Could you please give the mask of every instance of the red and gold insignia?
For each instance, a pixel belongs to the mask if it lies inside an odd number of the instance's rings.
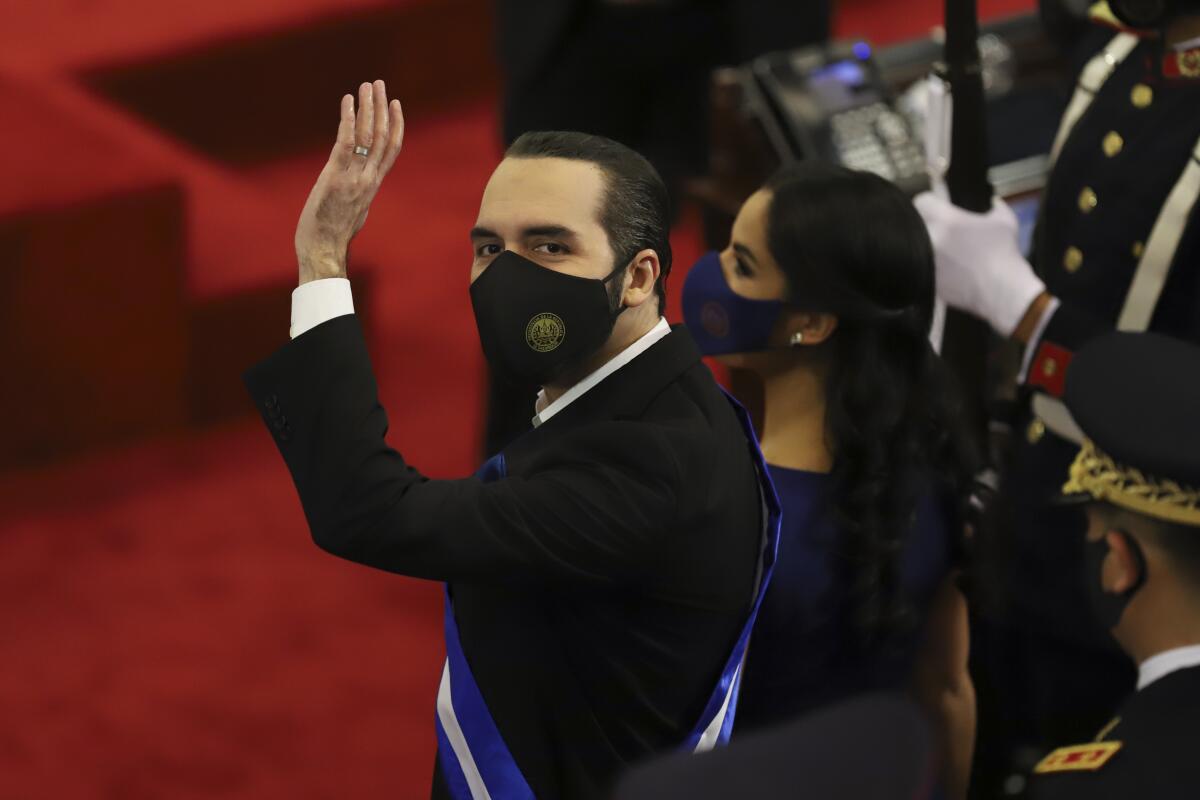
[[[1031,365],[1026,381],[1029,386],[1040,388],[1055,397],[1061,397],[1065,389],[1065,378],[1067,369],[1074,355],[1071,351],[1043,340]]]
[[[1163,73],[1166,77],[1194,79],[1200,78],[1200,47],[1172,53],[1165,56]]]
[[[1122,748],[1122,742],[1097,742],[1092,744],[1077,745],[1060,748],[1047,755],[1034,769],[1035,774],[1075,771],[1097,771],[1111,760],[1114,755]]]

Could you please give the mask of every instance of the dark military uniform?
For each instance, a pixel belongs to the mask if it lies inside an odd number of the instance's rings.
[[[1074,505],[1100,502],[1152,519],[1170,523],[1200,539],[1200,426],[1195,423],[1200,403],[1200,347],[1154,334],[1111,333],[1091,342],[1074,361],[1066,384],[1065,401],[1085,437],[1065,475],[1064,500]],[[1156,654],[1142,664],[1144,686],[1124,700],[1116,716],[1093,740],[1056,749],[1039,762],[1032,777],[1031,795],[1040,800],[1125,798],[1200,799],[1200,640]],[[1152,641],[1156,620],[1148,620],[1144,609],[1138,618],[1120,620],[1126,632],[1143,642]],[[1144,581],[1171,580],[1177,587],[1195,572],[1181,562],[1166,580],[1167,570],[1149,569]],[[1200,602],[1179,610],[1180,616],[1200,619]],[[1184,558],[1167,548],[1159,558]],[[1098,584],[1098,573],[1087,577]],[[1089,666],[1081,665],[1081,677]]]
[[[1121,707],[1117,717],[1102,730],[1094,742],[1060,748],[1046,756],[1035,770],[1032,795],[1037,800],[1105,800],[1109,798],[1152,798],[1156,800],[1195,800],[1200,794],[1200,665],[1171,673],[1131,696]]]
[[[1031,344],[1031,360],[1025,383],[1026,401],[1036,393],[1058,398],[1074,352],[1091,339],[1115,328],[1159,214],[1193,158],[1200,135],[1200,48],[1182,52],[1165,49],[1159,39],[1143,38],[1106,79],[1063,143],[1046,191],[1032,261],[1050,293],[1062,301],[1043,332]],[[1084,521],[1078,509],[1047,505],[1078,448],[1025,403],[1013,422],[1017,437],[994,527],[980,542],[979,564],[994,571],[981,582],[994,590],[973,646],[981,709],[980,756],[1008,759],[1014,742],[1032,746],[1088,737],[1106,721],[1133,683],[1133,669],[1089,619],[1081,586],[1080,536],[1063,536],[1064,531],[1082,532]],[[1183,231],[1148,329],[1200,342],[1200,207],[1193,207],[1182,218]],[[1083,44],[1082,66],[1119,34],[1107,20],[1097,19]]]

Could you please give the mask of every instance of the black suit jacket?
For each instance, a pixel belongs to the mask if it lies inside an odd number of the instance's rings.
[[[686,331],[678,328],[505,451],[507,479],[428,480],[385,443],[387,424],[357,318],[351,315],[331,320],[297,338],[247,373],[246,382],[294,479],[315,543],[335,555],[396,573],[450,582],[462,647],[500,733],[537,797],[601,798],[623,764],[678,744],[697,722],[742,626],[751,600],[761,538],[761,502],[749,442]],[[435,797],[445,792],[435,776]]]
[[[1200,667],[1192,667],[1169,674],[1130,696],[1121,707],[1117,719],[1104,730],[1097,742],[1121,742],[1121,747],[1098,770],[1082,769],[1035,774],[1032,784],[1032,796],[1037,800],[1105,800],[1121,798],[1153,798],[1157,800],[1193,800],[1200,796]]]

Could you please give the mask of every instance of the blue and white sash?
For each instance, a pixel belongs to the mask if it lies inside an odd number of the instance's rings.
[[[467,663],[458,634],[448,590],[445,611],[446,659],[437,700],[438,759],[445,783],[453,800],[534,800],[534,795],[500,735]],[[763,507],[763,535],[755,598],[744,626],[696,726],[680,746],[686,752],[703,752],[727,743],[732,733],[742,672],[750,635],[773,571],[778,545],[781,515],[779,502],[758,446],[748,414],[734,398],[728,397],[746,434],[759,477]],[[505,477],[506,467],[502,453],[485,463],[476,476],[486,483]]]

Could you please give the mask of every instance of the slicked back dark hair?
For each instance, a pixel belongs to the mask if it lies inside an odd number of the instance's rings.
[[[559,158],[594,163],[605,176],[605,189],[600,212],[600,223],[607,235],[614,257],[614,268],[629,262],[643,248],[656,251],[662,269],[654,287],[661,315],[666,311],[665,282],[671,270],[672,254],[669,238],[671,216],[667,189],[660,176],[648,160],[631,148],[605,137],[577,132],[538,131],[524,133],[512,143],[504,156],[514,158]]]

